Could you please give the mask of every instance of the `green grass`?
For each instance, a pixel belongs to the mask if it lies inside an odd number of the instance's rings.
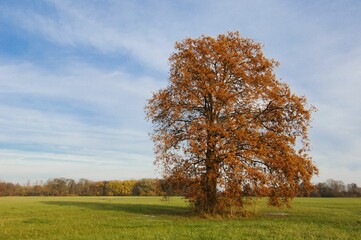
[[[184,199],[177,197],[173,197],[168,201],[162,201],[160,197],[1,197],[0,202],[0,239],[48,239],[187,239],[361,239],[361,199],[340,199],[298,198],[293,201],[293,207],[281,209],[267,207],[263,200],[251,210],[256,214],[251,217],[236,219],[209,219],[197,217],[190,212]]]

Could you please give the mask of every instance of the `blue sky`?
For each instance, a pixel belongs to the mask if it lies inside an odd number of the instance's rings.
[[[361,1],[241,1],[237,0],[215,1],[106,1],[37,0],[32,1],[2,0],[0,4],[0,180],[23,183],[27,181],[44,180],[54,177],[85,178],[96,180],[127,179],[159,176],[153,164],[153,145],[148,136],[152,126],[144,120],[144,105],[153,92],[167,84],[169,67],[168,58],[173,50],[174,43],[188,37],[197,37],[203,34],[212,36],[229,31],[238,31],[245,37],[250,37],[263,44],[265,54],[280,61],[281,65],[276,71],[277,77],[288,83],[293,91],[300,95],[305,95],[319,110],[314,116],[313,126],[310,132],[313,159],[320,170],[320,176],[314,178],[314,183],[331,178],[361,185],[361,68]]]

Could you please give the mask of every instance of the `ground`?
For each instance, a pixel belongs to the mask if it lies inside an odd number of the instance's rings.
[[[172,197],[167,201],[160,197],[0,197],[0,239],[48,239],[169,239],[361,239],[361,198],[298,198],[293,201],[292,208],[286,208],[280,209],[267,207],[264,200],[260,200],[259,205],[250,207],[253,216],[236,219],[206,218],[197,217],[190,211],[185,200],[180,197]]]

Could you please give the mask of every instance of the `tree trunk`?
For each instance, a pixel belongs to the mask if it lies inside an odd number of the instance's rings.
[[[207,166],[206,176],[205,183],[206,197],[204,207],[204,212],[207,213],[212,214],[216,213],[217,199],[217,170],[214,164],[209,164],[212,166]]]

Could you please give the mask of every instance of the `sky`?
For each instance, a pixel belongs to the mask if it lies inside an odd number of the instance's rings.
[[[174,50],[174,43],[188,37],[198,37],[203,34],[215,37],[229,31],[239,31],[243,37],[251,38],[264,45],[263,50],[266,56],[277,60],[282,64],[276,70],[277,78],[289,84],[292,91],[308,98],[309,103],[317,107],[319,111],[314,114],[310,135],[313,160],[320,170],[319,176],[313,178],[313,182],[320,182],[330,178],[361,185],[361,1],[356,0],[332,1],[280,1],[275,0],[253,1],[227,0],[194,1],[90,0],[0,0],[0,180],[21,183],[58,177],[78,179],[85,178],[92,180],[133,179],[160,177],[160,173],[154,165],[153,144],[148,135],[152,130],[151,124],[145,120],[144,107],[153,92],[167,85],[169,73],[168,58]]]

